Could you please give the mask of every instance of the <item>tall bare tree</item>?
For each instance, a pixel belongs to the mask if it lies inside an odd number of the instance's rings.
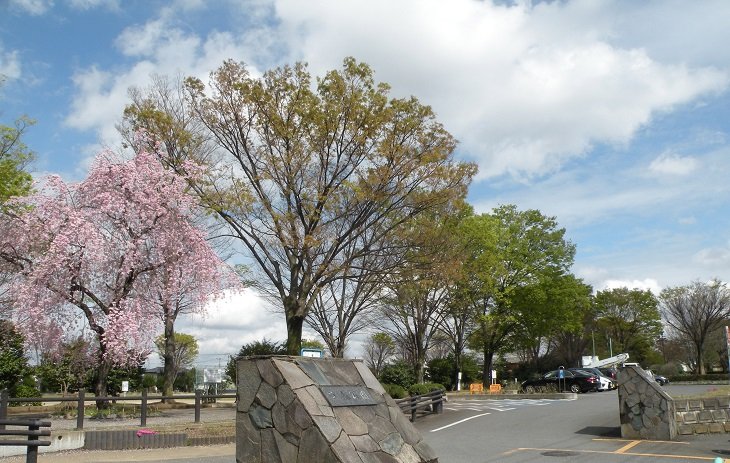
[[[395,352],[395,344],[392,338],[385,331],[372,334],[369,338],[365,346],[365,358],[367,365],[373,372],[376,377],[379,377],[385,365]]]
[[[705,366],[704,359],[707,341],[713,332],[719,329],[730,316],[730,291],[725,283],[716,279],[706,283],[697,281],[685,286],[665,288],[661,293],[659,298],[664,319],[677,333],[683,339],[692,345],[696,362],[696,371],[700,374],[705,374]]]
[[[288,331],[287,352],[299,353],[303,323],[323,288],[341,277],[343,270],[367,255],[388,255],[388,240],[383,239],[417,216],[463,196],[475,167],[453,161],[454,139],[436,119],[432,110],[414,98],[390,98],[388,85],[375,82],[371,68],[348,57],[341,70],[334,70],[314,81],[303,63],[267,71],[262,78],[252,78],[243,64],[227,61],[212,74],[209,92],[200,79],[187,79],[188,102],[196,115],[212,134],[221,157],[208,165],[209,180],[190,185],[207,207],[229,226],[231,236],[240,242],[257,266],[261,288],[283,306]],[[346,252],[356,242],[357,252]],[[176,168],[185,169],[185,163],[176,163]]]

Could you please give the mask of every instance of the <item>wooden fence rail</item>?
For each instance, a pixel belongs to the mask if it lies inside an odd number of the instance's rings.
[[[426,394],[413,396],[402,399],[394,400],[406,415],[410,415],[410,421],[415,422],[419,412],[443,413],[443,403],[445,400],[445,390],[436,390]]]
[[[14,439],[0,439],[0,445],[5,446],[23,446],[27,447],[26,458],[26,463],[37,463],[38,446],[49,446],[52,442],[43,440],[39,440],[39,437],[51,435],[50,429],[39,429],[42,428],[50,428],[51,424],[49,421],[42,421],[37,419],[25,420],[0,419],[0,425],[2,425],[2,429],[0,429],[0,436],[26,436],[28,440]],[[28,429],[7,429],[8,426],[13,427],[23,427]]]
[[[120,397],[116,396],[98,397],[87,397],[84,390],[80,390],[77,397],[34,397],[10,398],[5,390],[0,392],[0,420],[7,419],[9,403],[54,402],[71,402],[76,404],[77,416],[77,430],[82,430],[84,426],[85,410],[87,401],[121,402],[128,401],[139,402],[140,410],[140,426],[146,426],[150,398],[146,389],[143,389],[141,395],[137,396],[128,396]],[[201,409],[204,402],[220,399],[229,398],[235,399],[237,394],[203,394],[203,391],[198,390],[193,394],[186,394],[167,396],[154,396],[154,400],[171,400],[194,399],[194,422],[199,423],[201,419]],[[4,427],[0,424],[0,430]]]

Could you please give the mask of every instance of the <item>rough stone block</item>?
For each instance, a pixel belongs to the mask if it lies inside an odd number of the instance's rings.
[[[238,403],[237,407],[238,411],[247,411],[251,405],[258,390],[261,380],[258,370],[254,361],[246,359],[241,359],[237,361],[237,387]]]
[[[236,428],[237,439],[236,456],[238,462],[246,462],[257,463],[261,461],[261,438],[259,429],[255,428],[248,414],[239,412],[237,413]]]
[[[391,433],[381,440],[378,443],[382,451],[389,454],[394,456],[398,454],[404,444],[402,437],[397,433]]]
[[[373,452],[380,450],[379,446],[369,435],[365,434],[366,435],[352,436],[351,435],[351,439],[355,447],[358,452],[364,452],[368,453]]]
[[[694,434],[694,429],[693,425],[687,424],[681,424],[683,425],[679,425],[679,433],[683,435],[690,435]]]
[[[385,390],[383,388],[381,384],[365,364],[361,361],[355,361],[354,365],[358,371],[363,381],[365,386],[376,391],[380,394],[385,394]]]
[[[708,428],[709,426],[709,432],[712,433],[723,433],[724,429],[722,423],[709,423]]]
[[[351,436],[358,436],[367,434],[367,424],[350,408],[338,407],[333,409],[336,417],[347,434]],[[358,409],[363,407],[354,407]]]
[[[274,435],[276,431],[272,428],[268,429],[262,430],[261,435],[262,440],[261,445],[261,459],[262,463],[284,463],[279,454]]]
[[[259,387],[258,391],[256,395],[255,401],[260,404],[265,408],[270,409],[274,404],[277,400],[276,391],[271,385],[265,382],[262,382]]]
[[[712,418],[714,422],[723,422],[727,421],[727,410],[723,409],[715,409],[710,411],[712,415]]]
[[[274,358],[273,362],[291,389],[295,390],[304,387],[314,384],[313,380],[308,376],[291,360],[278,359]]]
[[[716,398],[705,398],[707,399],[702,399],[703,407],[704,410],[708,410],[717,409],[718,407],[718,403]]]
[[[340,436],[343,430],[339,423],[337,419],[331,417],[321,416],[316,416],[315,414],[312,418],[315,424],[320,430],[328,442],[331,443],[335,442]]]
[[[725,431],[726,432],[730,432],[730,422],[725,422],[723,424]]]
[[[362,463],[357,451],[354,446],[351,440],[347,436],[343,434],[341,438],[336,441],[332,446],[332,448],[337,456],[341,461],[343,463]]]
[[[683,422],[686,424],[690,424],[697,423],[698,421],[698,412],[691,411],[693,412],[683,412]]]
[[[702,423],[698,423],[693,425],[694,430],[696,434],[707,434],[709,431],[709,426],[706,424]]]
[[[303,432],[297,458],[297,463],[311,463],[315,462],[332,463],[340,463],[331,450],[330,447],[318,429],[312,427]],[[244,463],[242,461],[238,463]]]
[[[284,380],[282,375],[275,367],[273,363],[270,359],[262,359],[255,362],[262,378],[266,383],[275,388],[282,384]]]
[[[690,399],[687,406],[689,410],[693,411],[697,411],[702,409],[702,400]]]
[[[727,409],[730,408],[730,397],[720,397],[717,399],[718,403],[718,407],[723,409]]]
[[[708,423],[713,421],[712,412],[711,410],[700,410],[698,414],[698,421],[702,423]]]

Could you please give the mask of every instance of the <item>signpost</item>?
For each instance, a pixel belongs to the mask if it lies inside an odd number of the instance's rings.
[[[322,350],[313,348],[302,348],[299,354],[303,357],[322,358],[324,357],[323,352]]]

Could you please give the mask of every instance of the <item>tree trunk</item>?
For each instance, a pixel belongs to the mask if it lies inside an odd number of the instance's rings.
[[[173,392],[176,368],[174,354],[175,350],[174,327],[173,320],[167,319],[165,323],[164,336],[164,349],[163,385],[162,390],[163,396],[172,396]],[[163,403],[168,403],[173,402],[173,399],[163,399]]]
[[[461,371],[462,363],[461,356],[461,352],[455,350],[454,355],[454,375],[453,380],[454,390],[459,390],[459,374]]]
[[[108,360],[103,358],[103,351],[102,351],[97,372],[97,379],[94,388],[95,397],[108,397],[107,379],[111,369],[111,362]],[[98,410],[109,408],[109,400],[100,400],[96,399],[96,406]]]
[[[484,362],[482,374],[482,382],[483,386],[488,387],[491,383],[491,372],[493,364],[493,357],[494,353],[491,348],[485,347],[483,351],[484,357]]]
[[[304,321],[304,317],[300,316],[290,316],[287,314],[291,311],[286,307],[287,316],[286,320],[287,326],[287,340],[286,344],[287,354],[297,356],[301,355],[301,348],[302,330]]]
[[[701,343],[696,343],[697,357],[697,370],[699,375],[704,375],[705,373],[704,357],[703,346]]]

